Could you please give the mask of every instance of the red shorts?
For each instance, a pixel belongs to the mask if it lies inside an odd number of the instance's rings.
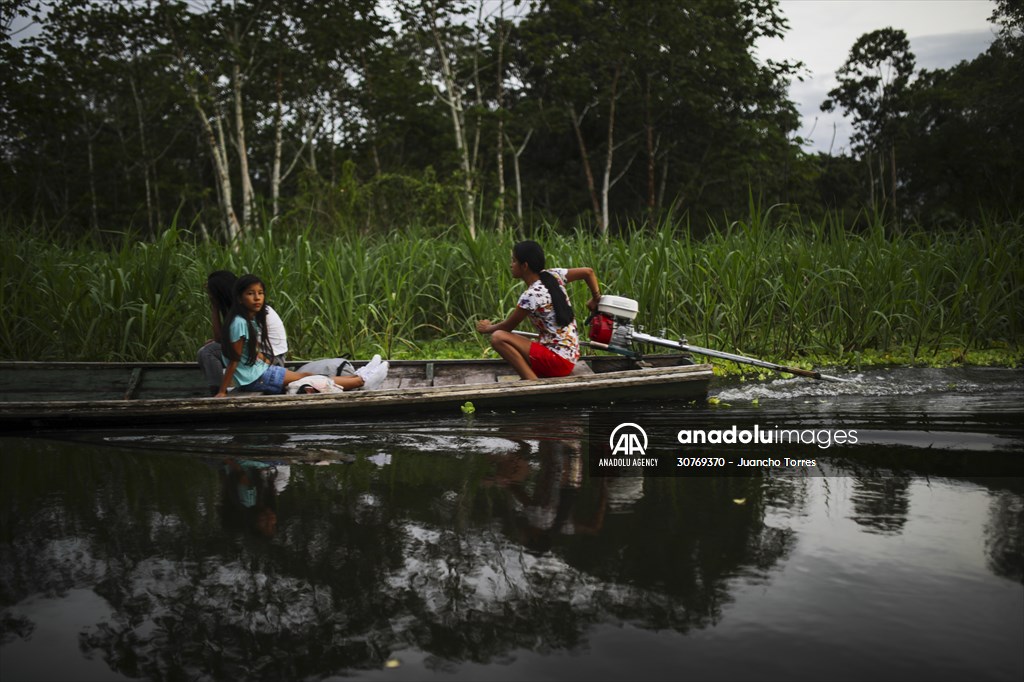
[[[563,357],[546,347],[536,342],[531,342],[529,356],[529,363],[532,370],[540,377],[561,377],[569,375],[575,367],[575,363]]]

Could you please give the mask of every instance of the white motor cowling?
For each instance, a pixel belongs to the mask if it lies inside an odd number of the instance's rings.
[[[637,301],[624,297],[611,295],[603,295],[599,302],[597,311],[591,316],[590,323],[589,337],[593,342],[625,349],[630,347],[632,331],[632,323],[638,312],[638,305]]]
[[[631,323],[636,317],[638,313],[638,301],[624,297],[612,295],[603,295],[599,301],[598,306],[598,312],[606,314],[617,320]]]

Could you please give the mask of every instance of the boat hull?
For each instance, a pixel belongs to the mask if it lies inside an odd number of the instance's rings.
[[[0,429],[9,430],[79,428],[85,426],[133,426],[149,424],[284,420],[327,420],[423,412],[456,413],[469,401],[478,410],[502,410],[552,406],[596,406],[635,401],[704,400],[712,374],[710,365],[683,364],[678,356],[661,357],[645,368],[623,369],[623,361],[613,357],[589,359],[580,372],[568,377],[522,381],[508,374],[508,367],[502,361],[396,361],[384,390],[331,394],[264,396],[237,393],[222,399],[204,397],[196,366],[187,364],[133,365],[98,363],[0,363],[7,379],[0,400]],[[60,396],[48,389],[47,379],[65,390]]]

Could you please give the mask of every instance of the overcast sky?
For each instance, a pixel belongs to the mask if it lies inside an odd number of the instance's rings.
[[[779,4],[791,27],[784,39],[765,41],[758,46],[761,58],[801,60],[807,67],[804,81],[791,84],[790,93],[803,119],[798,134],[809,141],[804,147],[810,151],[830,151],[837,154],[848,148],[851,126],[839,112],[827,113],[820,111],[820,105],[827,97],[827,92],[837,84],[834,74],[845,61],[854,42],[865,33],[890,26],[905,31],[916,59],[916,69],[948,68],[963,60],[970,60],[987,49],[994,37],[996,27],[988,22],[995,5],[991,0],[782,0]]]

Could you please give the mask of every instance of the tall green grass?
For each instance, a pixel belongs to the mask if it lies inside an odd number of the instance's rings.
[[[0,305],[0,358],[34,360],[189,360],[210,333],[203,283],[208,272],[218,269],[257,273],[266,280],[270,300],[286,322],[294,358],[381,353],[392,357],[423,354],[425,344],[453,343],[476,354],[488,346],[472,327],[478,318],[501,319],[511,310],[522,287],[508,272],[512,236],[486,232],[470,241],[459,226],[440,231],[415,228],[385,236],[323,238],[265,231],[234,248],[197,241],[191,233],[172,227],[152,243],[127,240],[118,248],[100,248],[91,243],[65,244],[25,231],[2,229]],[[549,228],[540,233],[551,266],[592,266],[598,271],[603,291],[638,299],[641,311],[638,321],[650,333],[683,336],[700,345],[782,360],[804,356],[840,358],[867,351],[884,353],[900,347],[920,356],[945,349],[1020,348],[1024,315],[1024,224],[985,223],[953,232],[908,231],[890,235],[880,223],[852,234],[835,221],[777,223],[771,212],[752,207],[748,220],[719,225],[701,240],[692,238],[684,222],[666,222],[655,229],[635,227],[605,241],[580,231],[562,235]],[[574,306],[581,312],[588,295],[585,285],[570,285]]]

